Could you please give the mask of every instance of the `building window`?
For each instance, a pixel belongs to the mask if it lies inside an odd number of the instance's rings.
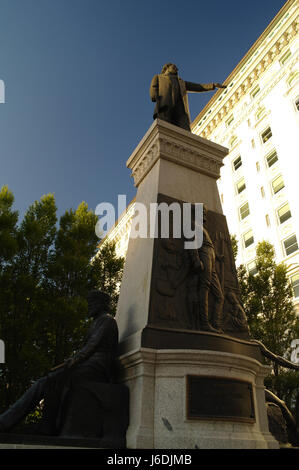
[[[246,187],[244,176],[236,185],[236,189],[238,194],[240,194],[244,189],[245,191]]]
[[[248,274],[253,275],[257,274],[258,270],[257,269],[256,263],[254,260],[247,264],[247,266]]]
[[[295,101],[295,106],[297,111],[299,111],[299,97],[297,97],[297,99]]]
[[[265,198],[265,192],[264,187],[261,187],[260,189],[262,198]]]
[[[265,143],[272,137],[272,133],[270,125],[265,131],[261,133],[262,142]]]
[[[232,115],[227,119],[226,123],[226,127],[229,127],[232,123],[234,120],[234,116]]]
[[[267,164],[269,168],[273,165],[278,161],[278,158],[276,150],[273,150],[270,154],[266,156],[266,158]]]
[[[260,91],[260,87],[258,86],[252,91],[251,96],[252,99],[255,98]]]
[[[280,62],[281,65],[284,65],[288,60],[291,56],[291,52],[290,49],[288,49],[285,54],[281,57]]]
[[[231,149],[237,144],[238,140],[239,139],[235,136],[233,136],[230,141],[229,144],[230,149]]]
[[[294,297],[296,298],[299,297],[299,273],[291,277],[291,282],[294,293]]]
[[[292,73],[291,74],[288,79],[287,81],[288,85],[290,88],[294,86],[299,79],[299,72],[297,71]]]
[[[298,244],[296,236],[297,235],[293,235],[287,239],[283,242],[285,250],[285,252],[287,256],[298,250]]]
[[[270,219],[269,215],[267,214],[266,213],[265,220],[266,218],[266,223],[267,227],[270,227],[271,226]]]
[[[255,140],[253,139],[251,139],[251,145],[254,150],[255,147]]]
[[[245,248],[246,248],[253,244],[254,243],[254,239],[253,232],[254,231],[250,230],[243,235],[243,240]]]
[[[290,218],[291,218],[291,213],[290,208],[288,203],[287,203],[283,205],[277,212],[280,224],[284,223],[284,222]]]
[[[273,193],[276,194],[285,187],[284,182],[282,176],[280,175],[272,181],[272,185]]]
[[[258,162],[256,162],[256,169],[258,173],[260,170],[260,163]]]
[[[239,210],[241,220],[245,219],[250,213],[249,209],[249,205],[250,204],[246,203],[240,207]]]
[[[266,110],[264,106],[263,107],[259,107],[257,112],[256,115],[256,120],[258,120],[265,114]]]
[[[242,165],[242,161],[241,156],[238,156],[233,162],[233,166],[235,171],[239,169]]]

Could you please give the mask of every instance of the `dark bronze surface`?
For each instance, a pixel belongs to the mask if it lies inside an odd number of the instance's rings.
[[[129,419],[129,393],[126,386],[112,383],[114,368],[118,347],[118,328],[115,319],[109,314],[110,308],[110,297],[105,293],[93,290],[88,296],[88,313],[93,319],[83,347],[71,358],[38,380],[6,411],[0,415],[0,434],[11,430],[35,408],[40,401],[44,400],[42,419],[37,431],[38,434],[68,438],[99,438],[109,446],[125,446],[125,435]]]
[[[149,325],[143,330],[142,335],[141,346],[146,348],[161,349],[189,349],[206,350],[219,351],[242,355],[253,358],[262,363],[263,363],[263,357],[261,354],[260,347],[255,343],[226,335],[220,335],[213,333],[188,330],[180,329],[162,328],[153,325]]]
[[[170,238],[155,238],[154,243],[154,248],[149,315],[149,324],[170,329],[207,330],[226,334],[247,340],[250,339],[246,316],[240,300],[240,295],[236,269],[232,250],[230,237],[225,216],[212,211],[206,211],[204,226],[206,236],[212,243],[212,248],[208,248],[210,254],[214,259],[209,259],[204,246],[198,250],[184,249],[184,237],[178,238],[171,237],[172,222],[170,218]],[[166,204],[179,203],[182,208],[183,202],[159,193],[157,202]],[[203,260],[204,270],[196,270],[196,258]],[[211,264],[210,278],[207,278],[208,265]],[[181,231],[183,235],[183,226]]]
[[[156,104],[153,116],[154,119],[159,118],[184,129],[190,131],[190,116],[187,95],[187,91],[196,92],[205,92],[215,90],[215,88],[226,88],[225,85],[218,83],[201,84],[185,81],[178,77],[178,68],[173,63],[168,63],[163,66],[161,73],[154,76],[151,82],[150,91],[151,100],[156,103]]]
[[[255,415],[252,385],[248,382],[232,379],[207,376],[195,376],[189,375],[187,378],[187,415],[188,419],[212,419],[229,420],[245,422],[255,422]]]

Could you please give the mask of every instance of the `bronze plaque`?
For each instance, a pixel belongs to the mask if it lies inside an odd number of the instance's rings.
[[[255,421],[255,416],[253,395],[252,386],[250,383],[244,381],[232,379],[207,376],[190,376],[187,376],[187,417],[190,419],[214,419],[253,422]]]

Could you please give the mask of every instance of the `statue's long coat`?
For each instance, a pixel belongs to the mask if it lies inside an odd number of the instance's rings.
[[[163,108],[173,108],[177,105],[173,88],[172,81],[169,75],[160,74],[154,76],[151,83],[150,90],[150,94],[151,100],[155,102],[158,95],[159,99],[156,105],[154,112],[154,119],[158,116],[159,111]],[[183,102],[184,106],[185,112],[189,118],[190,123],[190,115],[187,95],[187,91],[194,92],[201,92],[210,91],[215,89],[214,83],[204,84],[198,84],[191,82],[185,81],[178,77],[179,87],[179,92]]]

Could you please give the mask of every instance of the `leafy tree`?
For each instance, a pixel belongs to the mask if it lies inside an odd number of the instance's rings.
[[[123,272],[124,262],[124,258],[120,257],[117,257],[115,249],[115,243],[113,242],[105,241],[102,246],[101,249],[93,260],[92,265],[92,273],[95,285],[97,289],[107,292],[111,296],[113,311],[115,314],[119,293],[119,285],[120,287]]]
[[[265,380],[265,386],[272,391],[283,400],[284,400],[288,408],[292,411],[293,415],[296,420],[297,426],[299,429],[299,375],[298,371],[290,370],[286,370],[281,369],[278,375],[270,374]]]
[[[0,272],[2,273],[5,268],[5,263],[8,263],[13,257],[17,250],[16,230],[16,226],[18,221],[18,211],[12,211],[12,206],[14,202],[14,198],[13,193],[5,185],[0,191]]]
[[[46,325],[49,353],[54,364],[60,363],[74,351],[78,348],[86,329],[87,304],[85,298],[89,289],[95,288],[95,282],[92,277],[90,262],[96,251],[98,240],[95,233],[95,227],[97,218],[83,201],[75,211],[71,210],[66,212],[60,219],[60,226],[55,241],[55,248],[51,256],[46,279],[43,283],[43,287],[47,293],[48,308],[49,312]]]
[[[15,198],[6,186],[0,192],[0,338],[5,341],[6,362],[0,369],[0,409],[5,409],[19,397],[32,382],[69,356],[79,347],[85,335],[88,324],[86,317],[87,309],[86,294],[90,289],[99,288],[111,294],[115,301],[117,297],[117,288],[120,283],[123,261],[116,258],[114,246],[104,248],[93,264],[98,245],[95,229],[97,218],[83,201],[76,210],[65,211],[57,225],[56,206],[54,196],[50,194],[44,196],[29,207],[22,221],[18,227],[18,214],[11,209]]]
[[[46,353],[41,350],[39,342],[38,326],[43,322],[43,311],[40,307],[43,295],[41,288],[41,281],[46,273],[48,261],[55,235],[56,211],[55,201],[53,195],[46,195],[39,202],[35,202],[27,211],[20,227],[14,227],[13,239],[17,241],[15,254],[6,265],[6,270],[1,277],[2,288],[0,293],[1,303],[0,319],[1,337],[5,342],[6,354],[6,362],[2,371],[2,378],[5,383],[5,402],[7,406],[23,391],[24,385],[29,383],[31,378],[35,378],[48,364]]]
[[[293,292],[287,276],[287,267],[282,263],[276,265],[274,249],[270,243],[263,241],[258,244],[256,250],[256,263],[257,273],[254,275],[247,273],[244,266],[239,266],[238,271],[239,281],[243,303],[245,307],[250,328],[253,337],[263,342],[267,348],[278,355],[287,357],[290,350],[291,341],[297,337],[299,332],[299,322],[294,310],[293,301]],[[276,376],[280,370],[275,364],[274,369]]]
[[[236,235],[235,236],[234,234],[230,236],[231,240],[232,252],[233,252],[234,260],[236,261],[237,256],[238,252],[238,243]]]
[[[293,292],[288,279],[286,266],[282,263],[276,265],[274,249],[270,243],[263,241],[256,246],[256,262],[257,274],[248,274],[243,264],[237,268],[242,300],[245,307],[252,337],[261,341],[270,350],[276,354],[290,359],[290,347],[292,340],[299,337],[299,319],[296,315],[293,304]],[[265,380],[265,386],[271,390],[285,402],[295,417],[299,428],[299,375],[297,371],[286,369],[271,362],[273,372]]]

